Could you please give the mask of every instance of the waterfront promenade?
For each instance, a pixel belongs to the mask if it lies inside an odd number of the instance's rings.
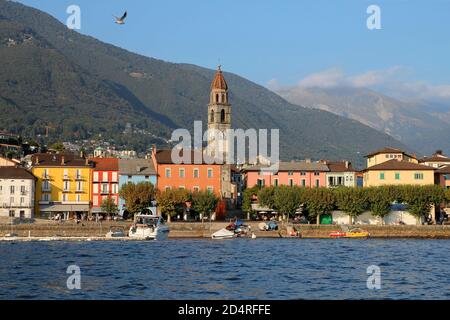
[[[4,220],[0,220],[0,240],[5,240],[5,236],[10,233],[16,234],[18,240],[36,240],[40,239],[61,240],[78,240],[82,239],[101,240],[106,240],[105,236],[111,227],[118,227],[127,232],[132,222],[112,222],[108,221],[100,223],[92,222],[85,222],[77,224],[72,221],[66,221],[62,223],[51,221],[38,219],[33,223],[24,223],[11,225]],[[450,225],[425,225],[417,226],[395,225],[354,225],[369,231],[372,238],[413,238],[436,239],[450,239]],[[227,226],[230,222],[174,222],[169,224],[170,228],[169,238],[210,238],[212,233]],[[329,233],[340,229],[340,226],[332,225],[314,225],[295,225],[300,229],[303,238],[329,238]],[[285,227],[280,222],[279,227],[279,231],[259,231],[258,228],[259,221],[244,222],[250,225],[252,229],[258,238],[279,238],[287,235]]]

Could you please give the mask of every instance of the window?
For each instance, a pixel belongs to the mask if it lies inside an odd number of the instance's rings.
[[[278,179],[274,179],[274,186],[278,186]]]
[[[171,188],[170,186],[165,186],[165,190],[167,191],[172,189]]]
[[[118,192],[118,185],[117,184],[113,184],[112,187],[112,192],[113,194],[117,194]]]
[[[67,191],[71,190],[70,189],[70,182],[68,181],[64,181],[64,189],[62,190]]]
[[[211,110],[210,117],[210,122],[214,122],[214,110]]]
[[[93,187],[93,192],[94,194],[98,194],[99,192],[99,184],[94,184]]]
[[[15,202],[15,201],[14,197],[10,197],[10,204],[14,204]]]
[[[117,182],[117,176],[118,176],[117,172],[112,172],[112,180],[113,182]]]
[[[75,190],[79,191],[83,191],[83,182],[81,181],[77,181],[77,189]]]
[[[21,189],[21,193],[23,196],[26,192],[26,187],[25,186],[21,186],[20,189]]]
[[[165,176],[166,178],[170,178],[171,176],[171,169],[170,168],[166,168],[165,171]]]
[[[78,169],[76,171],[76,179],[81,179],[82,178],[81,171],[82,170]]]
[[[385,178],[385,173],[380,173],[379,175],[379,179],[382,180],[386,179]]]
[[[94,197],[93,200],[93,204],[94,206],[98,206],[99,205],[98,201],[98,197]]]
[[[199,178],[199,169],[197,168],[196,167],[193,171],[193,177],[195,178]]]
[[[400,173],[395,173],[395,180],[400,180]]]
[[[63,173],[64,179],[68,179],[69,176],[68,171],[67,169],[64,169]]]
[[[180,191],[181,190],[185,190],[185,186],[179,186]]]
[[[2,192],[2,186],[0,184],[0,195]]]
[[[301,174],[301,176],[306,176],[306,172],[302,171]]]
[[[385,154],[387,155],[384,157],[389,158],[389,155]]]
[[[101,185],[101,190],[102,188],[101,193],[102,193],[104,194],[109,192],[109,187],[108,189],[109,185],[105,183]]]
[[[417,180],[423,180],[424,178],[424,177],[423,173],[415,173],[414,175],[414,179]]]
[[[15,217],[15,211],[13,210],[9,210],[9,217]]]
[[[23,205],[25,201],[25,198],[24,197],[20,197],[20,204]]]
[[[315,186],[318,187],[320,186],[320,180],[316,179],[316,183]]]
[[[62,201],[64,202],[68,201],[68,194],[64,193],[62,195]]]
[[[194,192],[199,192],[200,190],[199,186],[194,186],[193,188]]]
[[[108,172],[103,172],[102,176],[102,180],[104,181],[108,181]]]
[[[42,197],[42,201],[50,201],[50,195],[48,194],[43,194]]]
[[[76,196],[76,202],[80,202],[81,200],[81,196],[82,195],[78,194]]]
[[[259,187],[263,187],[265,184],[265,180],[263,179],[259,179],[257,180],[257,184]]]
[[[293,179],[289,179],[289,186],[291,186],[292,188],[293,184]]]
[[[12,196],[15,192],[15,186],[10,186],[10,193]]]
[[[288,174],[288,176],[293,176],[293,172],[291,171],[289,171]]]
[[[50,185],[49,181],[43,181],[42,184],[42,190],[48,192],[50,191]]]
[[[145,176],[145,180],[149,180],[150,177],[149,176]]]
[[[94,181],[99,181],[99,172],[94,172],[94,176],[93,177]]]
[[[221,111],[221,123],[224,123],[225,121],[225,111],[223,108]]]
[[[179,177],[181,178],[185,178],[185,169],[184,168],[180,168],[179,171]]]
[[[304,179],[302,179],[301,182],[302,187],[306,187],[306,180]]]
[[[207,174],[208,178],[212,178],[213,176],[213,169],[209,168],[208,167]]]
[[[208,186],[207,189],[208,192],[213,193],[214,189],[214,187],[212,186]]]
[[[314,172],[314,176],[319,176],[320,174],[320,172]]]

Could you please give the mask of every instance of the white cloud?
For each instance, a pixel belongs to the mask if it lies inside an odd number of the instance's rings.
[[[367,88],[398,98],[407,99],[434,99],[439,100],[446,99],[450,99],[450,84],[433,85],[424,81],[411,80],[414,75],[414,71],[410,68],[399,66],[394,66],[386,69],[376,70],[370,70],[364,73],[348,75],[338,68],[332,68],[308,75],[296,83],[298,87],[316,87],[323,88],[344,87]],[[271,90],[277,90],[281,88],[278,82],[274,79],[268,82],[268,88],[275,87]]]

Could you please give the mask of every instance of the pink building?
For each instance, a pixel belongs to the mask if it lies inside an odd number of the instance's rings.
[[[244,169],[245,180],[248,188],[258,185],[261,186],[275,186],[282,185],[306,187],[326,187],[326,173],[330,170],[326,164],[319,162],[312,162],[307,160],[304,161],[280,162],[278,173],[260,172],[263,166],[257,165]]]

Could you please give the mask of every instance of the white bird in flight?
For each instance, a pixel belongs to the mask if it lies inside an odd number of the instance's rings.
[[[127,12],[125,12],[121,18],[116,17],[118,16],[113,15],[116,21],[115,22],[116,24],[120,24],[121,25],[125,24],[125,21],[124,21],[127,16]]]

